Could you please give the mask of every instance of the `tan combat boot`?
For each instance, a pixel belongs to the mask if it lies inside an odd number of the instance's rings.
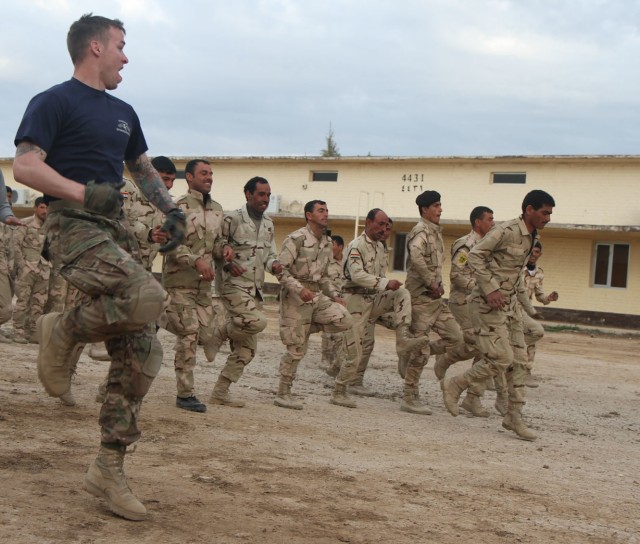
[[[111,358],[108,352],[104,343],[90,343],[89,354],[90,358],[97,361],[110,361]]]
[[[396,331],[396,350],[399,355],[405,355],[415,350],[420,349],[428,344],[429,340],[427,336],[424,336],[420,338],[413,338],[409,331],[409,326],[405,324],[397,326]]]
[[[453,417],[458,416],[458,404],[459,398],[463,391],[468,388],[469,384],[464,375],[459,375],[452,378],[446,378],[440,381],[441,389],[443,393],[443,400],[446,408]]]
[[[356,402],[348,396],[346,389],[346,385],[336,384],[334,390],[330,399],[330,403],[340,406],[350,408],[356,408],[357,406]]]
[[[494,406],[497,412],[501,415],[506,415],[508,410],[508,401],[506,392],[503,390],[496,392],[496,398]]]
[[[431,415],[432,413],[429,407],[422,403],[419,396],[418,387],[414,387],[405,385],[404,388],[403,397],[400,404],[400,410],[409,413],[421,415]]]
[[[405,379],[408,366],[409,362],[409,355],[407,354],[398,354],[398,372],[401,378]]]
[[[476,417],[482,417],[484,418],[489,417],[489,413],[483,406],[478,395],[467,391],[467,394],[460,406],[462,408]]]
[[[446,354],[437,355],[433,369],[436,376],[438,380],[444,379],[446,372],[450,365],[447,359]]]
[[[349,385],[348,390],[349,393],[357,396],[370,397],[375,396],[375,392],[363,385],[363,383],[357,383]]]
[[[72,407],[76,405],[76,401],[72,393],[71,389],[68,390],[68,391],[59,397],[60,400],[62,404],[68,406]]]
[[[532,441],[537,440],[537,435],[527,427],[522,418],[522,408],[525,403],[509,403],[509,407],[507,413],[503,418],[502,425],[505,429],[513,431],[521,438],[525,440]]]
[[[84,489],[96,497],[105,499],[110,510],[114,513],[126,519],[136,521],[144,520],[147,516],[146,508],[132,493],[126,481],[123,468],[125,449],[124,445],[115,449],[108,448],[102,445],[97,457],[90,466],[84,481]]]
[[[36,332],[39,344],[39,351],[37,360],[38,376],[46,391],[50,396],[59,397],[63,395],[69,390],[72,373],[76,366],[84,345],[75,343],[67,332],[58,325],[60,321],[61,313],[53,312],[41,316],[36,323]]]
[[[531,369],[527,369],[527,376],[525,377],[524,384],[527,387],[531,388],[535,388],[539,387],[538,378],[531,373]]]
[[[213,339],[204,343],[203,348],[204,353],[206,358],[208,362],[214,362],[216,356],[221,347],[223,342],[217,338],[213,338]]]
[[[290,392],[291,390],[291,384],[284,383],[281,379],[279,386],[278,392],[276,397],[274,400],[274,404],[280,407],[297,410],[302,410],[303,408],[302,404],[299,403],[294,400]]]
[[[235,400],[230,396],[229,389],[231,382],[227,377],[220,375],[214,387],[210,400],[211,404],[240,408],[244,407],[245,403],[243,401]]]

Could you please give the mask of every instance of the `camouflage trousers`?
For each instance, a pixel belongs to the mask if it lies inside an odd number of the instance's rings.
[[[360,353],[359,342],[353,332],[353,319],[345,307],[321,293],[317,293],[312,301],[303,303],[296,294],[282,288],[280,300],[280,317],[279,321],[280,337],[287,350],[281,360],[279,370],[282,383],[291,384],[295,378],[298,365],[307,352],[309,334],[318,330],[331,333],[344,333],[346,359],[336,378],[336,384],[347,385],[352,380]]]
[[[220,374],[233,382],[237,382],[242,375],[246,366],[252,361],[256,354],[258,334],[267,327],[267,318],[261,310],[262,300],[259,294],[253,294],[255,288],[244,289],[236,286],[226,285],[222,288],[220,295],[225,311],[227,320],[223,327],[218,329],[216,333],[219,337],[217,342],[221,344],[226,338],[230,339],[231,352]]]
[[[459,326],[463,335],[463,339],[470,355],[474,357],[474,364],[480,358],[480,354],[476,346],[477,335],[470,316],[468,303],[460,304],[449,302],[449,309]]]
[[[35,263],[25,262],[24,266],[16,283],[16,301],[13,316],[13,326],[15,335],[28,338],[35,329],[35,322],[44,312],[45,307],[48,295],[48,291],[50,270],[39,263]]]
[[[470,384],[469,390],[476,394],[481,394],[484,390],[488,379],[506,373],[506,377],[510,402],[525,403],[525,392],[524,381],[527,375],[527,359],[521,313],[512,305],[508,310],[494,310],[482,299],[475,297],[469,304],[469,311],[474,327],[477,332],[477,348],[483,358],[465,372],[465,376]]]
[[[393,331],[400,325],[408,325],[411,321],[411,301],[409,292],[404,287],[394,291],[388,290],[374,294],[346,294],[347,308],[354,319],[354,331],[360,343],[360,354],[354,377],[350,385],[362,385],[364,376],[375,344],[375,324],[379,323]]]
[[[473,356],[473,350],[466,346],[462,332],[455,318],[446,303],[441,299],[432,299],[426,296],[412,297],[412,322],[411,329],[415,337],[428,336],[431,331],[435,332],[441,339],[429,342],[427,346],[411,354],[409,358],[408,366],[424,369],[428,361],[429,356],[445,354],[449,364],[468,359]],[[417,387],[421,372],[406,372],[405,385],[411,387]]]
[[[322,332],[321,343],[321,365],[326,368],[334,368],[339,370],[344,360],[344,335],[341,333],[336,333]]]
[[[186,398],[194,395],[194,370],[196,366],[196,353],[198,342],[206,343],[212,340],[214,332],[215,313],[212,302],[211,287],[209,282],[201,281],[201,288],[168,288],[170,301],[166,311],[166,329],[177,337],[176,342],[174,364],[178,397]]]
[[[12,299],[13,299],[9,274],[8,266],[4,244],[5,240],[0,240],[0,326],[12,318]]]
[[[525,343],[527,347],[527,368],[531,371],[534,362],[537,342],[543,338],[544,334],[544,329],[540,322],[534,319],[534,318],[523,312],[523,327]]]
[[[48,220],[52,219],[59,225],[59,242],[55,256],[63,263],[60,270],[67,282],[78,289],[84,296],[83,303],[64,312],[58,325],[77,343],[92,343],[104,341],[111,359],[108,375],[107,393],[100,411],[101,441],[107,444],[129,445],[140,438],[138,421],[141,404],[162,364],[162,348],[156,337],[154,324],[162,309],[164,291],[152,275],[144,269],[131,253],[137,254],[137,243],[120,221],[112,220],[76,209],[74,204],[69,208],[64,207],[65,203],[58,202],[51,205]]]

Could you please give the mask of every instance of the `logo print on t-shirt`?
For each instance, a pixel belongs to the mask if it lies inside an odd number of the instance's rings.
[[[117,126],[116,130],[125,134],[130,137],[131,132],[130,128],[127,122],[123,120],[119,120]]]

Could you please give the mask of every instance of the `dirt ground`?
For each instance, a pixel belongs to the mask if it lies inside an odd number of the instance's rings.
[[[159,334],[165,350],[164,366],[144,404],[141,423],[143,437],[124,465],[131,487],[151,513],[146,522],[130,522],[111,515],[103,502],[82,491],[82,478],[98,447],[96,389],[107,367],[83,354],[73,388],[79,406],[69,409],[45,394],[36,377],[36,345],[0,344],[3,371],[0,377],[0,542],[16,544],[61,542],[72,543],[418,543],[640,543],[640,337],[605,337],[562,332],[548,333],[539,346],[536,370],[542,381],[538,389],[528,389],[527,418],[540,437],[536,442],[523,441],[501,428],[501,418],[494,410],[488,420],[447,414],[430,363],[424,375],[424,395],[435,411],[431,417],[399,412],[401,381],[397,375],[393,334],[378,327],[376,348],[365,380],[378,396],[358,400],[358,409],[350,410],[329,404],[331,381],[320,368],[320,336],[314,335],[293,390],[305,404],[302,412],[274,407],[278,362],[283,349],[278,336],[276,305],[265,307],[271,322],[260,340],[259,353],[233,392],[248,402],[244,409],[210,406],[206,414],[189,413],[175,408],[172,337],[166,332]],[[202,400],[207,399],[226,355],[225,349],[211,365],[198,352],[197,391]],[[488,392],[483,403],[492,408],[495,394]]]

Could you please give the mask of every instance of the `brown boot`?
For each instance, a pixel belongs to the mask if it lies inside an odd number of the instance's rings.
[[[405,355],[415,350],[420,349],[428,344],[429,340],[427,336],[424,336],[420,338],[413,338],[410,333],[408,325],[404,324],[405,325],[399,325],[396,329],[396,350],[399,355]]]
[[[303,408],[302,404],[299,403],[294,400],[290,392],[291,390],[291,384],[284,383],[281,379],[279,386],[278,392],[276,397],[274,400],[274,404],[280,407],[297,410],[302,410]]]
[[[406,377],[406,373],[409,362],[409,355],[405,354],[399,354],[398,357],[398,372],[400,376],[400,377],[404,379]]]
[[[348,390],[349,393],[357,396],[370,397],[375,396],[375,392],[363,385],[363,383],[359,383],[355,384],[349,385]]]
[[[357,404],[354,400],[349,397],[346,390],[346,385],[336,384],[334,390],[330,399],[330,403],[340,406],[350,408],[356,408]]]
[[[527,369],[527,376],[525,377],[524,384],[527,387],[531,388],[535,388],[539,387],[538,378],[531,373],[531,369]]]
[[[221,375],[220,375],[214,387],[210,400],[210,404],[221,405],[232,407],[241,408],[245,406],[244,401],[235,400],[230,397],[229,390],[230,385],[232,382],[227,378]]]
[[[496,390],[496,398],[494,406],[497,412],[501,415],[506,416],[508,409],[508,400],[506,392],[503,388],[502,390]]]
[[[537,440],[537,435],[527,427],[522,418],[522,408],[525,403],[509,403],[509,408],[502,422],[502,425],[505,429],[513,431],[521,438],[525,440],[532,441]]]
[[[479,396],[471,392],[467,392],[467,394],[460,406],[462,408],[476,417],[482,417],[484,418],[489,417],[489,412],[484,408],[482,404]]]
[[[68,333],[59,326],[61,313],[52,312],[41,316],[37,321],[36,326],[39,348],[37,361],[38,371],[38,376],[48,394],[55,397],[59,397],[65,394],[70,388],[71,377],[82,351],[84,345],[75,343]]]
[[[400,406],[400,410],[409,413],[423,415],[431,415],[432,413],[429,407],[422,403],[420,399],[417,386],[415,387],[405,385],[403,397]]]
[[[453,417],[458,416],[458,403],[460,396],[464,390],[468,388],[469,384],[464,375],[459,375],[452,378],[446,378],[440,381],[441,389],[443,393],[443,400],[446,408]]]
[[[104,344],[105,343],[94,343],[90,345],[89,352],[89,356],[93,359],[99,361],[107,361],[111,360],[111,358]]]
[[[446,372],[450,365],[446,357],[446,353],[436,356],[436,360],[433,368],[436,376],[438,380],[444,379]]]
[[[203,350],[206,358],[208,362],[214,362],[216,356],[222,345],[218,338],[214,338],[203,345]]]
[[[59,397],[60,400],[63,405],[72,407],[76,405],[76,401],[72,393],[71,389],[68,390],[68,391]]]
[[[96,497],[105,499],[110,510],[123,518],[135,521],[144,520],[147,516],[146,508],[132,493],[126,481],[123,469],[125,450],[124,445],[114,450],[102,445],[97,457],[90,466],[84,481],[84,489]]]

